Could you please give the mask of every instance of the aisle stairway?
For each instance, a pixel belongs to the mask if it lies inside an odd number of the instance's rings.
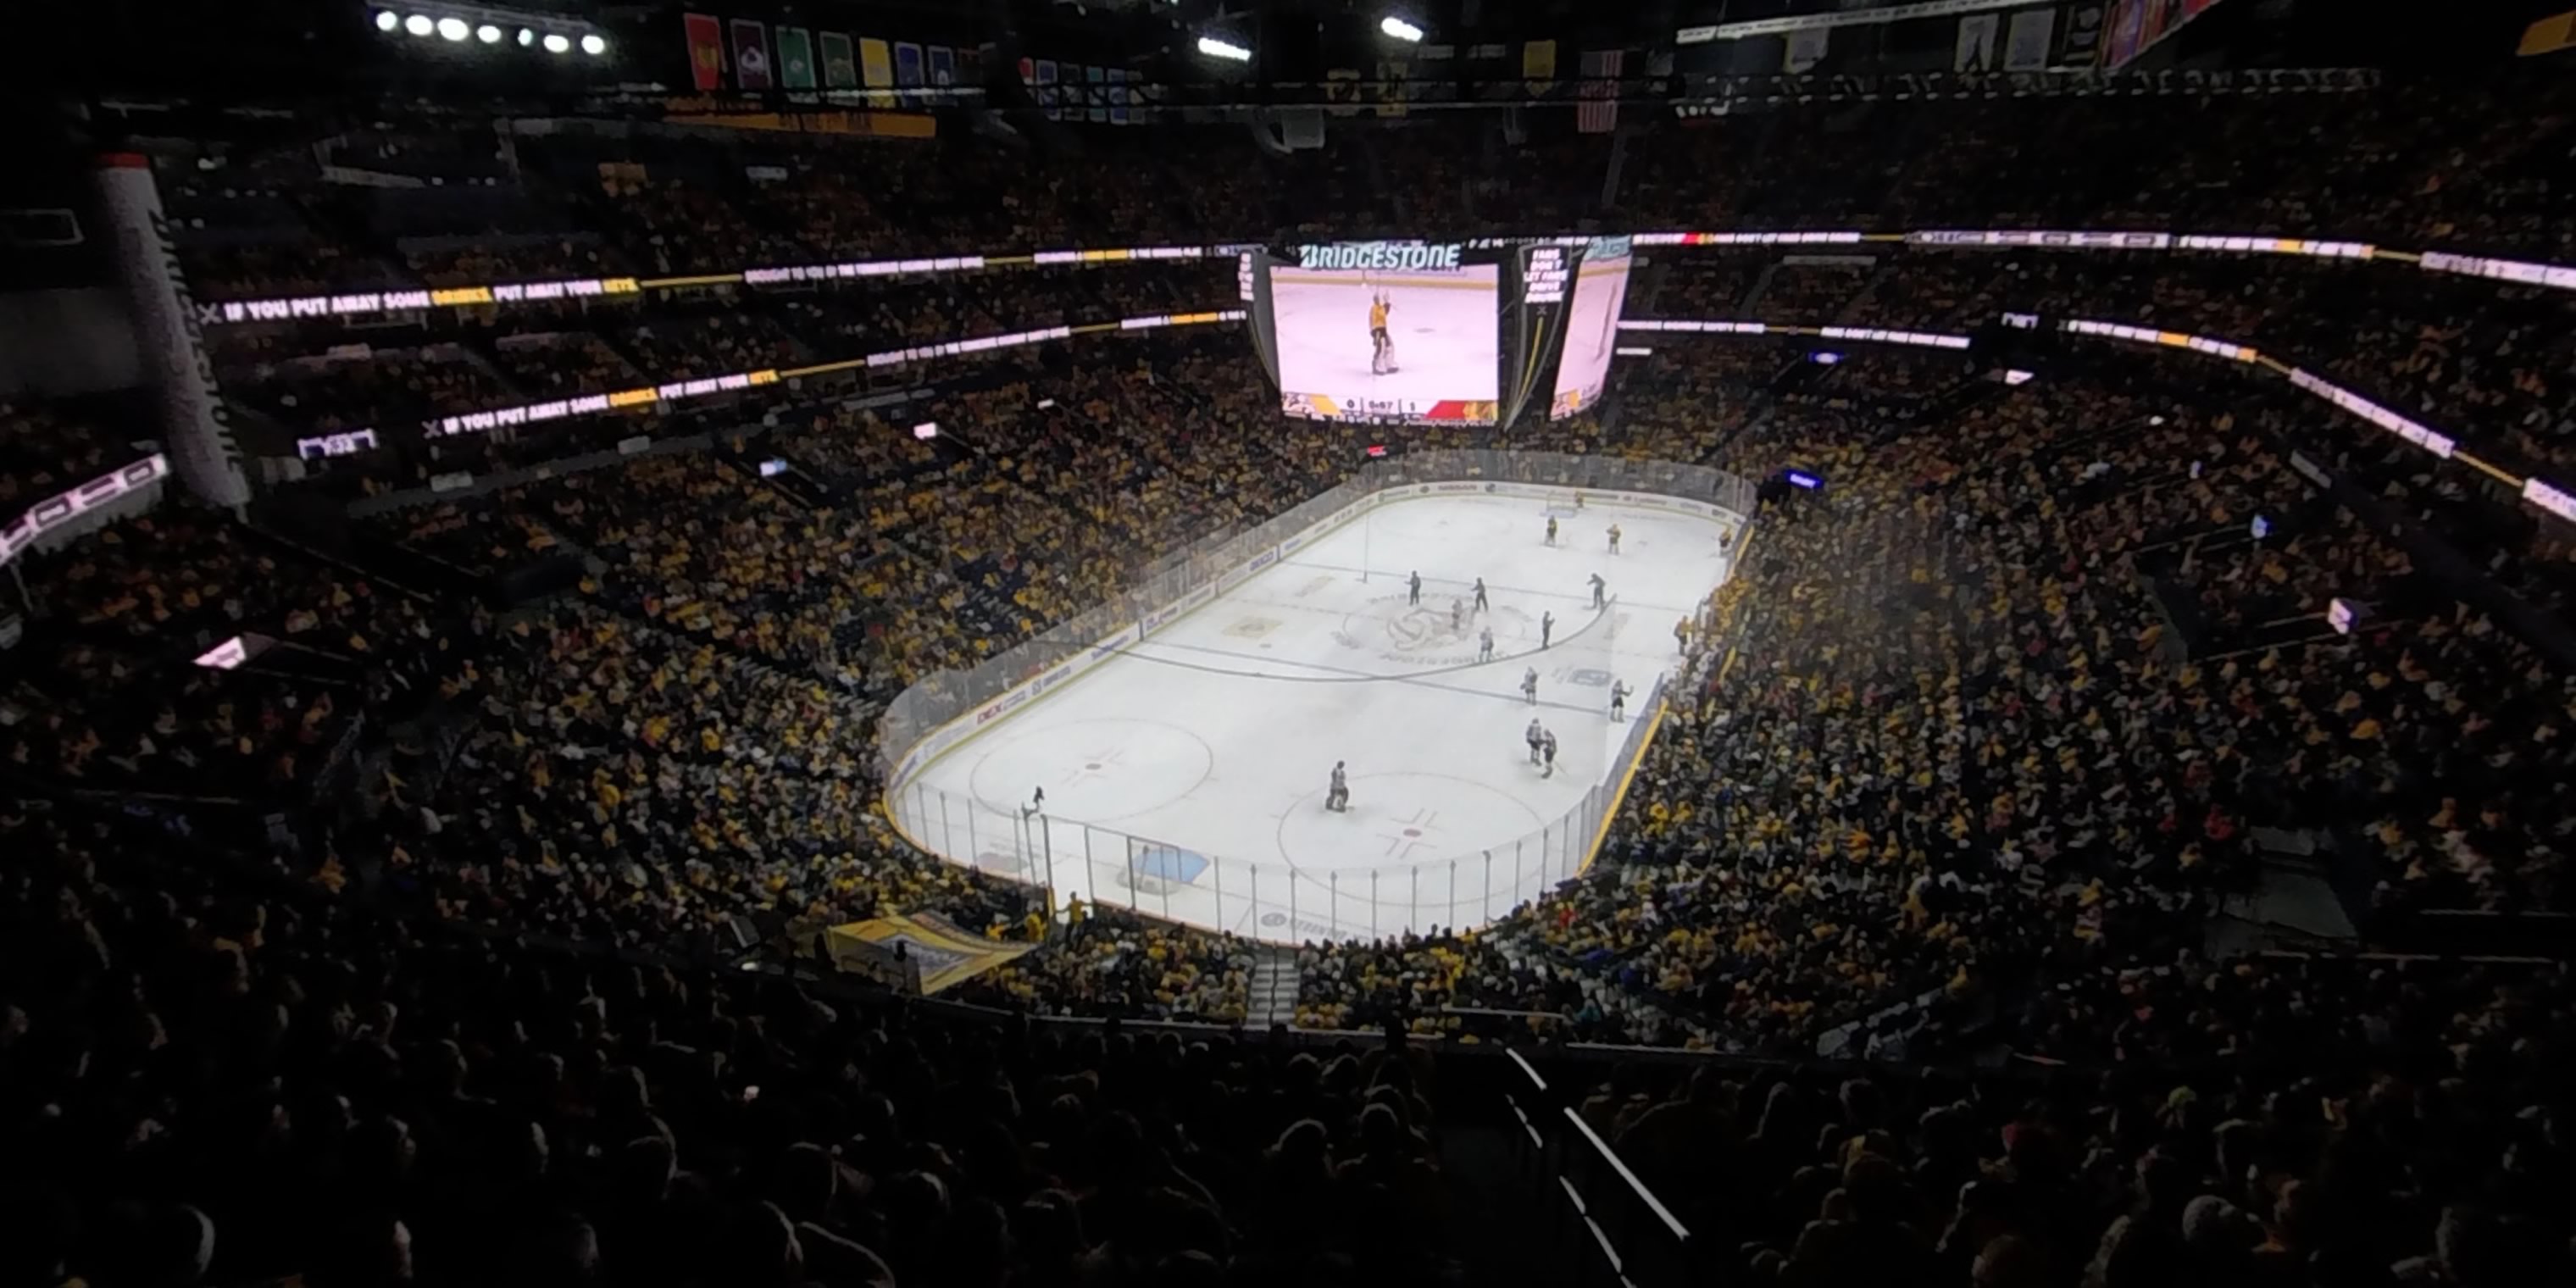
[[[1293,1024],[1300,983],[1296,949],[1262,944],[1257,950],[1256,961],[1248,984],[1247,1029],[1265,1031],[1275,1024]]]

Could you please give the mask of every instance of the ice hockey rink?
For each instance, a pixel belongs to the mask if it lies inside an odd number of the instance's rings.
[[[1295,393],[1328,396],[1338,400],[1395,400],[1423,407],[1441,400],[1494,401],[1497,396],[1499,369],[1498,268],[1472,264],[1455,276],[1390,274],[1373,280],[1354,273],[1315,273],[1283,268],[1273,272],[1272,302],[1281,389]],[[1390,299],[1389,330],[1397,369],[1386,375],[1373,374],[1368,312],[1371,294],[1382,293]]]
[[[1560,543],[1544,545],[1547,507],[1539,500],[1468,495],[1395,500],[1349,522],[939,757],[889,795],[914,840],[952,859],[1083,898],[1273,941],[1379,936],[1488,923],[1580,869],[1627,765],[1615,762],[1651,714],[1644,698],[1680,659],[1674,630],[1729,574],[1719,519],[1590,503],[1577,514],[1559,510]],[[1531,764],[1524,733],[1534,716],[1559,739],[1553,775]],[[1331,769],[1347,762],[1348,811],[1324,808]],[[1607,713],[1614,680],[1635,691],[1623,722]],[[1609,608],[1592,610],[1589,577],[1606,579]],[[1489,610],[1472,611],[1472,580],[1486,581]],[[1536,705],[1520,692],[1526,670],[1540,675]],[[1622,553],[1607,553],[1606,529],[1622,527]],[[1494,633],[1494,660],[1479,661],[1482,631]],[[1420,571],[1421,603],[1409,603],[1407,576]],[[1042,787],[1043,810],[1023,812]]]

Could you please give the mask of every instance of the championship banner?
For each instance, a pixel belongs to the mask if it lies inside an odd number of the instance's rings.
[[[1380,83],[1378,115],[1389,117],[1407,115],[1407,104],[1413,96],[1408,85],[1412,69],[1411,62],[1401,59],[1382,59],[1376,67]]]
[[[2104,30],[2107,0],[2077,0],[2067,7],[2064,24],[2059,34],[2057,52],[2053,65],[2060,67],[2079,68],[2092,67],[2099,61]]]
[[[852,39],[847,33],[825,32],[820,34],[821,56],[825,86],[831,89],[855,89],[859,83]]]
[[[1556,43],[1552,40],[1528,41],[1522,49],[1522,71],[1530,94],[1541,94],[1556,77]]]
[[[2011,14],[2005,45],[2003,66],[2006,71],[2019,72],[2037,71],[2048,67],[2055,30],[2056,10],[2043,8]]]
[[[898,42],[893,46],[895,83],[899,88],[912,89],[922,87],[926,82],[922,46],[907,42]],[[907,104],[916,101],[917,96],[907,95],[902,97]]]
[[[719,90],[723,85],[725,61],[722,23],[716,16],[687,12],[684,16],[684,27],[694,89],[703,92]]]
[[[1130,123],[1130,92],[1127,83],[1133,78],[1129,69],[1117,68],[1109,70],[1110,92],[1110,118],[1112,123],[1123,125]]]
[[[1046,118],[1052,120],[1062,118],[1058,97],[1059,66],[1053,60],[1039,59],[1035,65],[1035,78],[1037,86],[1034,97]]]
[[[1794,30],[1787,33],[1784,39],[1783,70],[1787,75],[1803,74],[1823,61],[1829,49],[1830,28],[1818,27]]]
[[[1105,86],[1107,78],[1105,69],[1098,66],[1089,66],[1084,69],[1088,88],[1086,116],[1093,123],[1104,123],[1108,121]]]
[[[817,73],[814,61],[810,30],[803,28],[781,26],[778,32],[778,61],[780,82],[787,89],[812,89],[817,87]]]
[[[730,21],[736,88],[748,91],[770,89],[773,83],[766,25],[762,22],[738,18]]]
[[[956,52],[951,48],[934,46],[927,49],[928,83],[935,87],[954,87],[957,83]]]
[[[1954,47],[1954,70],[1962,72],[1990,72],[1998,69],[2000,64],[2000,39],[2002,16],[1996,12],[1963,16],[1958,23]]]
[[[882,39],[861,37],[858,43],[862,77],[865,87],[871,89],[884,89],[893,87],[895,83],[888,43]]]

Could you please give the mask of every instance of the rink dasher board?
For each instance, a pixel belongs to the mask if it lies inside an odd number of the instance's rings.
[[[1555,501],[1585,498],[1613,504],[1733,522],[1739,532],[1750,520],[1736,511],[1694,499],[1625,491],[1505,482],[1460,480],[1409,484],[1385,488],[1358,499],[1293,536],[1085,649],[1082,653],[1001,694],[980,709],[947,722],[918,741],[888,779],[886,794],[891,796],[950,753],[993,726],[1161,632],[1170,630],[1183,620],[1304,548],[1378,509],[1411,500],[1466,499],[1486,496]],[[928,850],[907,834],[905,839],[919,849]]]

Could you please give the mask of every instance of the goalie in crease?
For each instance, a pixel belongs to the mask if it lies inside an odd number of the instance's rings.
[[[1388,328],[1391,301],[1382,291],[1372,295],[1369,313],[1370,335],[1373,349],[1372,360],[1372,373],[1380,375],[1393,373],[1398,369],[1394,366],[1392,345]]]

